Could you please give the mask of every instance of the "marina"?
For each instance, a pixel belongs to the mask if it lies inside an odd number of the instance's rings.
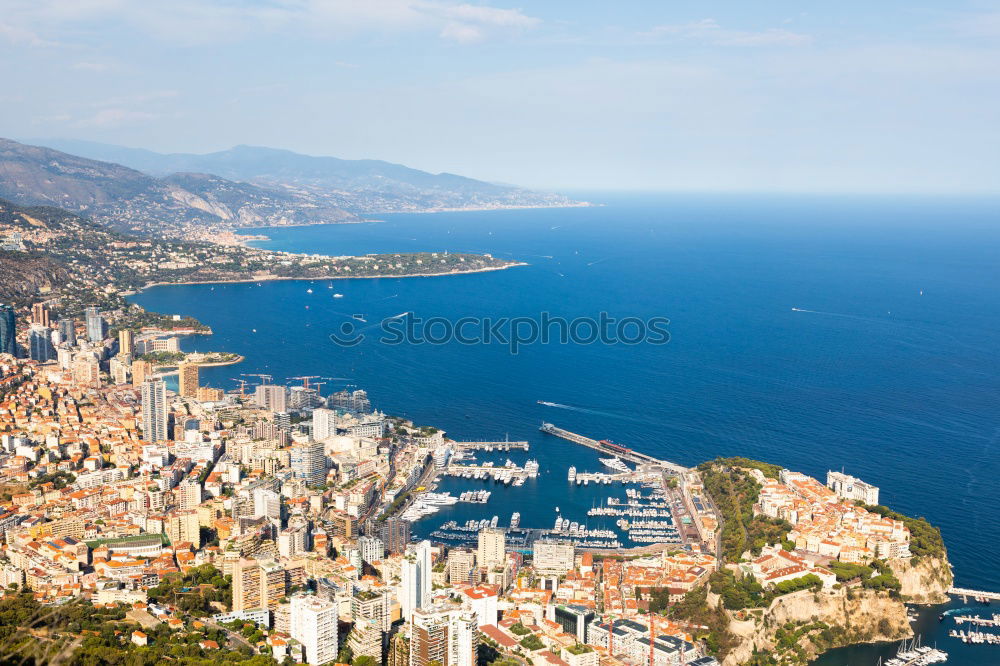
[[[493,481],[507,485],[522,486],[528,478],[537,478],[539,470],[538,462],[534,460],[527,460],[522,468],[508,458],[502,466],[498,466],[491,462],[487,462],[480,465],[471,465],[449,464],[442,469],[441,474],[468,479]]]
[[[560,513],[557,506],[555,520],[550,528],[521,526],[521,512],[512,512],[509,527],[505,527],[510,547],[528,549],[538,538],[556,538],[571,542],[577,547],[599,550],[614,550],[658,544],[683,544],[664,483],[663,465],[652,466],[646,458],[633,469],[619,454],[595,459],[607,471],[591,472],[569,467],[567,477],[571,484],[582,489],[590,484],[599,488],[623,488],[594,498],[589,509],[577,508],[581,513],[576,520]],[[466,481],[491,481],[502,488],[516,489],[540,474],[538,461],[529,458],[520,465],[504,455],[512,448],[520,448],[520,442],[455,442],[455,448],[437,463],[438,469],[430,488],[435,491],[447,479],[451,493],[434,493],[417,496],[404,515],[415,522],[439,512],[443,506],[454,504],[486,504],[495,491],[473,490],[462,487]],[[449,516],[429,532],[429,537],[446,543],[471,545],[476,542],[480,529],[501,526],[499,516],[488,519],[474,516],[458,521]],[[478,452],[485,460],[476,461]]]
[[[587,518],[598,518],[598,526],[563,516],[556,507],[556,517],[551,529],[521,528],[521,513],[513,512],[507,529],[513,545],[520,543],[528,548],[537,538],[559,538],[571,541],[575,546],[602,550],[653,544],[682,544],[683,540],[676,526],[670,505],[659,474],[631,471],[617,475],[623,483],[636,484],[643,486],[625,488],[624,497],[612,495],[602,498],[587,511]],[[506,487],[517,487],[526,478],[538,476],[537,464],[530,460],[521,468],[508,459],[501,465],[489,461],[479,465],[449,465],[440,471],[442,475],[462,480],[491,480]],[[404,515],[420,519],[438,512],[440,508],[457,502],[486,504],[493,491],[479,490],[464,490],[456,498],[449,493],[428,493],[418,496]],[[498,515],[488,519],[470,519],[462,523],[449,519],[430,533],[429,537],[446,542],[470,544],[475,542],[481,529],[499,526]],[[606,524],[602,519],[618,519]],[[441,478],[435,476],[435,486]]]
[[[512,515],[511,526],[506,529],[509,545],[516,548],[530,549],[535,540],[556,538],[569,542],[578,547],[596,549],[621,549],[622,544],[613,530],[588,527],[558,516],[552,529],[529,529],[516,526],[517,521]],[[463,524],[451,520],[443,524],[439,528],[430,533],[430,537],[457,545],[472,545],[477,543],[478,535],[482,529],[499,526],[499,520],[496,515],[490,519],[470,520]]]
[[[971,630],[967,631],[963,630],[951,630],[948,635],[958,639],[965,643],[972,644],[979,644],[1000,645],[1000,634],[996,634],[980,631]]]
[[[479,503],[484,504],[488,502],[492,492],[483,490],[481,491],[467,491],[462,493],[459,497],[459,501],[462,502]]]
[[[920,645],[919,638],[909,642],[903,641],[895,656],[884,661],[879,660],[880,666],[926,666],[947,661],[947,653],[939,649]]]
[[[459,498],[453,496],[448,492],[443,493],[427,492],[418,496],[414,501],[401,515],[403,519],[411,521],[416,521],[439,511],[442,506],[452,505],[460,501]]]

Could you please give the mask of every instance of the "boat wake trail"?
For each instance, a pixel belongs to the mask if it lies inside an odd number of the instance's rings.
[[[892,320],[884,318],[870,317],[850,314],[821,311],[792,307],[790,311],[802,313],[816,314],[825,316],[843,318],[863,321],[885,323],[898,323]]]
[[[943,616],[950,616],[956,614],[964,613],[969,612],[969,613],[977,611],[978,609],[970,607],[962,607],[964,608],[951,609],[947,610],[942,613]]]
[[[650,421],[647,419],[642,419],[627,415],[604,411],[583,407],[539,400],[537,404],[544,406],[572,411],[604,417],[638,422],[642,423]]]

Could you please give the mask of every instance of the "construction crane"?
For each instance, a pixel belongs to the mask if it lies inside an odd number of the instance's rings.
[[[238,391],[240,396],[246,396],[245,389],[247,384],[248,384],[247,380],[241,379],[234,379],[231,381],[237,382],[239,385]]]
[[[262,384],[269,383],[273,380],[273,376],[268,374],[258,373],[241,373],[241,376],[259,377]]]
[[[328,383],[329,382],[315,382],[312,384],[312,388],[315,388],[317,395],[321,395],[319,387],[320,387]]]
[[[317,379],[322,378],[319,376],[298,376],[294,377],[289,377],[289,379],[294,380],[303,380],[303,388],[309,389],[310,387],[309,379]]]

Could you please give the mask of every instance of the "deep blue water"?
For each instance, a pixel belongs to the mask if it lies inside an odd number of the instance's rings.
[[[536,432],[541,420],[687,464],[722,455],[744,455],[781,464],[823,478],[827,470],[841,468],[881,487],[883,503],[941,525],[961,586],[999,590],[1000,492],[996,451],[1000,436],[1000,215],[996,200],[721,196],[594,196],[608,205],[595,208],[396,215],[374,224],[269,229],[263,247],[334,254],[404,251],[489,252],[531,264],[505,271],[443,278],[355,280],[245,284],[158,287],[134,298],[152,311],[190,314],[213,326],[215,336],[185,341],[186,348],[231,350],[248,356],[243,365],[205,370],[205,381],[230,389],[239,373],[268,372],[280,378],[315,374],[341,378],[324,387],[324,392],[350,384],[365,388],[380,409],[444,428],[453,438],[528,439],[542,466],[542,478],[519,489],[497,490],[487,506],[458,504],[419,524],[423,532],[446,520],[522,514],[522,525],[549,527],[556,507],[576,521],[607,490],[571,487],[564,480],[568,465],[598,471],[595,454]],[[534,345],[513,356],[504,345],[384,345],[375,326],[363,343],[350,349],[333,345],[328,336],[356,312],[372,323],[403,312],[456,319],[465,316],[594,316],[603,310],[614,316],[670,317],[668,345]],[[951,663],[1000,663],[1000,649],[958,646]],[[831,654],[827,664],[872,663],[871,652]],[[483,488],[483,482],[449,481],[444,489]],[[566,406],[559,408],[537,405],[538,399]]]

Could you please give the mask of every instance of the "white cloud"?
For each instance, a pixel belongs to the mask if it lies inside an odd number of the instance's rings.
[[[58,45],[55,42],[44,39],[35,32],[25,26],[17,25],[5,22],[0,22],[0,39],[15,45],[25,45],[35,47],[49,47]]]
[[[153,102],[159,103],[163,101],[175,98],[179,96],[179,91],[171,89],[163,89],[159,90],[150,90],[126,95],[96,99],[89,104],[92,107],[102,108],[109,107],[132,108],[136,106],[141,106]]]
[[[89,117],[76,121],[75,126],[82,127],[111,128],[147,122],[159,118],[158,114],[119,108],[110,108],[101,110]]]
[[[456,22],[449,22],[440,30],[440,36],[445,39],[456,42],[466,44],[478,42],[483,40],[485,36],[481,28],[475,25]]]
[[[454,6],[441,3],[428,3],[432,10],[452,19],[472,24],[497,26],[523,29],[535,27],[541,23],[540,19],[523,14],[520,9],[504,9],[485,6],[477,6],[466,4]]]
[[[723,28],[715,19],[709,18],[683,24],[671,24],[657,26],[646,32],[640,33],[641,37],[648,39],[676,38],[696,41],[718,46],[749,47],[780,46],[803,46],[812,43],[811,36],[783,29],[771,28],[761,31],[746,31]]]
[[[460,3],[453,0],[272,0],[262,4],[234,3],[222,0],[144,0],[137,2],[126,0],[6,0],[4,23],[0,25],[0,36],[12,40],[45,42],[39,35],[82,34],[88,29],[101,30],[111,22],[119,22],[150,36],[179,44],[198,44],[240,40],[263,34],[285,31],[326,39],[335,39],[364,32],[436,32],[444,39],[467,43],[493,36],[532,28],[540,24],[540,19],[526,15],[521,10]]]
[[[490,32],[505,30],[519,31],[534,28],[540,24],[540,19],[528,16],[516,9],[503,9],[465,4],[457,5],[447,5],[440,3],[424,3],[424,10],[431,15],[445,17],[447,21],[440,31],[440,36],[445,39],[465,44],[483,41]]]
[[[75,70],[97,72],[102,72],[111,69],[109,65],[105,63],[81,61],[81,62],[72,63],[71,68]]]

